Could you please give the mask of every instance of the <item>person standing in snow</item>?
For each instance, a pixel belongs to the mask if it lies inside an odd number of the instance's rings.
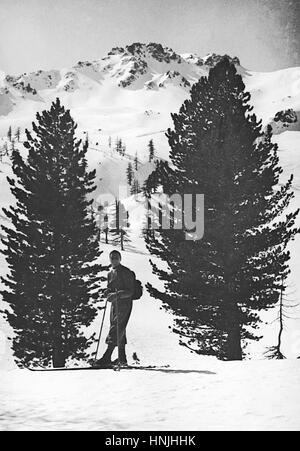
[[[121,252],[114,250],[109,254],[112,269],[108,274],[108,285],[105,294],[109,302],[111,302],[110,329],[106,339],[107,349],[101,359],[96,362],[97,366],[114,364],[118,363],[122,365],[127,365],[127,360],[125,347],[127,343],[126,329],[132,310],[133,300],[135,289],[135,274],[128,268],[121,264]],[[111,357],[114,349],[119,346],[119,358],[112,362]]]

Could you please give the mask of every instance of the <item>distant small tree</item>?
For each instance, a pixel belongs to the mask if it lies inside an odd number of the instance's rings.
[[[117,151],[118,151],[119,145],[119,139],[117,136],[114,146],[114,150]]]
[[[122,153],[123,145],[121,137],[118,144],[118,151],[121,155]]]
[[[112,145],[112,140],[111,136],[109,136],[108,141],[109,148],[111,149]]]
[[[22,128],[18,127],[15,133],[15,139],[18,141],[16,142],[20,142],[21,130],[21,129]]]
[[[132,184],[131,187],[131,195],[135,195],[140,193],[141,192],[141,188],[138,180],[136,179],[134,179]]]
[[[12,141],[12,128],[10,125],[8,132],[7,133],[7,137],[10,142]]]
[[[129,214],[122,202],[116,199],[115,202],[115,207],[112,220],[112,225],[110,229],[110,233],[112,237],[112,243],[115,245],[120,245],[122,251],[124,247],[125,242],[129,242],[128,231],[129,224],[128,220],[129,218]]]
[[[117,144],[117,152],[122,156],[124,156],[126,151],[126,146],[122,139],[119,139],[118,143]]]
[[[283,285],[283,281],[282,279],[281,296],[280,294],[279,307],[279,312],[278,317],[279,325],[278,344],[274,346],[269,348],[265,354],[270,359],[276,359],[281,360],[286,359],[282,352],[281,345],[282,347],[282,337],[284,329],[284,310],[283,293],[284,289]]]
[[[287,299],[287,298],[284,294],[286,290],[286,286],[284,284],[284,276],[282,276],[282,281],[280,297],[278,305],[278,313],[277,322],[279,323],[279,327],[277,343],[276,345],[268,348],[265,354],[267,358],[272,359],[282,360],[287,359],[283,353],[282,348],[282,339],[285,328],[285,320],[292,318],[288,314],[288,309],[292,309],[297,307],[300,305],[292,301]]]
[[[124,245],[126,244],[124,243],[130,242],[129,236],[128,235],[128,231],[124,229],[121,229],[120,232],[120,242],[121,250],[124,251],[125,249]]]
[[[105,235],[105,243],[108,244],[108,237],[109,231],[108,220],[108,216],[107,213],[104,217],[104,226],[103,230]]]
[[[149,150],[149,162],[150,162],[154,159],[155,153],[154,143],[152,139],[149,142],[148,146]]]
[[[133,169],[131,161],[128,165],[127,170],[127,181],[129,186],[131,186],[133,181]]]
[[[117,138],[115,149],[120,155],[123,155],[124,153],[124,147],[122,139]]]
[[[138,155],[136,151],[134,162],[134,167],[137,172],[138,168],[138,164],[139,162],[138,159]]]

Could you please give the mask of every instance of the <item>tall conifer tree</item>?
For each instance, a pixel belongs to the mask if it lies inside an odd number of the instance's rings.
[[[91,194],[95,189],[95,171],[89,172],[86,159],[87,142],[83,145],[75,136],[76,126],[69,111],[64,109],[58,98],[50,109],[37,115],[37,122],[33,124],[33,133],[26,131],[27,140],[24,144],[29,153],[26,161],[17,150],[13,150],[12,161],[15,178],[7,178],[16,201],[15,205],[3,210],[12,223],[12,228],[2,226],[6,236],[3,240],[5,247],[4,253],[10,269],[8,276],[2,280],[7,288],[2,291],[3,299],[10,307],[5,313],[7,319],[14,331],[13,346],[14,355],[19,365],[36,365],[64,367],[68,359],[88,359],[87,350],[92,342],[92,338],[86,338],[84,328],[90,325],[97,313],[96,304],[98,300],[103,268],[95,262],[100,255],[96,223],[91,212]]]
[[[290,255],[286,246],[299,230],[294,226],[298,212],[284,214],[293,196],[291,179],[281,187],[278,183],[282,172],[277,153],[277,145],[272,143],[271,127],[264,133],[249,104],[250,94],[246,92],[242,78],[228,59],[224,58],[210,72],[208,77],[203,77],[191,88],[191,97],[184,102],[178,114],[173,114],[174,130],[169,129],[167,135],[171,149],[170,156],[172,167],[164,166],[165,173],[158,174],[165,194],[205,194],[205,232],[202,240],[186,240],[186,226],[181,230],[162,230],[153,234],[145,234],[148,250],[168,264],[168,270],[161,269],[157,263],[152,262],[154,273],[164,282],[165,290],[161,292],[149,284],[148,289],[153,297],[161,299],[165,308],[175,313],[174,330],[180,337],[181,344],[198,353],[212,355],[228,360],[239,360],[243,358],[243,347],[248,340],[256,340],[260,338],[256,332],[260,322],[259,312],[273,307],[279,300],[283,282],[288,277]]]

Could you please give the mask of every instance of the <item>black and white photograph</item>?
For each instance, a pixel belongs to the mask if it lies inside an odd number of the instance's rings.
[[[201,447],[202,431],[300,431],[300,0],[0,0],[0,431],[80,431],[101,433],[99,444],[109,448]]]

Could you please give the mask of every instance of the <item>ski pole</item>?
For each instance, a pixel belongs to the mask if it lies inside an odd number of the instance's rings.
[[[100,345],[100,341],[101,339],[102,333],[104,322],[105,317],[107,308],[108,301],[106,297],[106,302],[105,304],[104,311],[101,324],[99,335],[97,346],[95,357],[95,362],[97,359],[97,357]]]
[[[118,290],[116,290],[117,297],[116,302],[116,307],[117,325],[117,338],[118,356],[118,366],[120,369],[120,344],[119,327],[119,313],[118,296]]]

